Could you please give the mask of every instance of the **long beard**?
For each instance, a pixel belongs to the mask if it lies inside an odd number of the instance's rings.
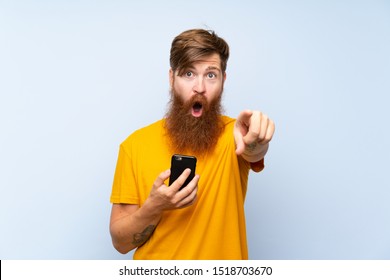
[[[220,117],[223,110],[221,103],[221,93],[217,99],[208,102],[207,100],[203,95],[199,94],[195,95],[190,101],[185,102],[172,89],[168,111],[166,115],[166,131],[169,137],[172,150],[175,153],[179,153],[199,155],[204,155],[205,153],[214,149],[222,132],[223,132],[224,127]],[[201,117],[195,117],[191,115],[192,108],[197,105],[201,104],[203,111]]]

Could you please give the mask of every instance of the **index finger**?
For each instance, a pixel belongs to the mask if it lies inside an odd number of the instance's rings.
[[[245,135],[243,139],[245,143],[246,144],[250,144],[255,142],[256,141],[257,141],[260,131],[261,127],[261,113],[259,112],[253,112],[253,113],[250,119],[248,130],[247,134]]]
[[[245,110],[241,112],[240,113],[237,118],[238,124],[242,124],[246,126],[249,126],[250,122],[250,119],[253,113],[251,110]]]

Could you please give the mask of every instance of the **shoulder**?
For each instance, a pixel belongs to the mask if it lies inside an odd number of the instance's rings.
[[[235,122],[235,118],[229,117],[231,116],[221,115],[220,118],[222,122],[226,125],[230,124]]]
[[[230,128],[234,128],[233,127],[235,123],[236,119],[232,118],[228,116],[222,115],[220,118],[222,123],[225,128],[225,130]]]
[[[165,121],[165,119],[160,119],[160,120],[141,128],[135,131],[126,138],[121,144],[123,146],[128,146],[135,142],[139,142],[142,143],[147,140],[152,138],[159,137],[163,132],[164,125]]]
[[[130,137],[132,136],[134,137],[147,135],[151,133],[158,133],[162,131],[164,127],[165,121],[165,119],[161,119],[157,121],[144,127],[137,130],[133,132],[134,133],[130,135]]]

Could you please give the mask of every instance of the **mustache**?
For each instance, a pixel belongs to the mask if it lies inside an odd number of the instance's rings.
[[[201,105],[206,105],[209,103],[206,97],[202,94],[196,93],[198,94],[193,95],[189,100],[185,101],[182,96],[181,96],[174,91],[171,91],[171,101],[173,101],[177,102],[181,105],[184,106],[188,106],[192,105],[197,102],[203,104]]]
[[[194,95],[189,99],[185,101],[182,96],[181,96],[173,91],[171,91],[171,98],[169,103],[169,107],[174,107],[179,111],[184,114],[185,112],[189,114],[190,114],[191,109],[195,106],[201,106],[205,111],[209,111],[212,107],[216,105],[216,103],[220,102],[219,98],[210,102],[203,94],[198,93]]]

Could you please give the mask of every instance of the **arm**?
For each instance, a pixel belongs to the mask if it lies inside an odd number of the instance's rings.
[[[110,231],[114,247],[121,253],[125,254],[147,241],[153,232],[161,217],[161,214],[155,211],[149,211],[148,206],[139,208],[139,205],[125,204],[113,204],[112,208],[110,224]]]
[[[247,162],[257,162],[263,159],[268,150],[269,144],[273,136],[275,128],[274,122],[264,114],[258,111],[253,111],[247,110],[240,113],[236,120],[234,128],[234,135],[236,146],[236,154],[242,156]]]
[[[190,170],[186,169],[180,177],[169,187],[164,185],[164,181],[170,177],[170,171],[168,170],[160,174],[155,181],[149,196],[141,207],[131,204],[113,204],[110,221],[110,232],[114,246],[120,253],[124,254],[143,244],[149,239],[161,218],[164,211],[166,210],[182,208],[192,205],[196,201],[197,185],[199,178],[197,174],[194,178],[186,187],[179,191],[180,188],[190,174]]]

